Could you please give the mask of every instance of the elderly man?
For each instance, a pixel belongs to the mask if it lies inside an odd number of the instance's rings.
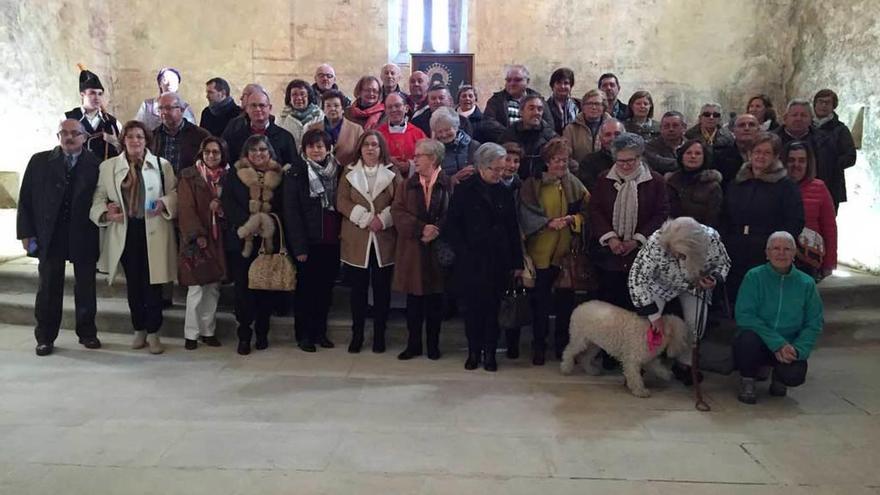
[[[836,212],[840,203],[847,201],[845,178],[845,169],[855,164],[855,151],[853,147],[851,152],[844,152],[840,154],[833,133],[820,130],[814,126],[814,115],[812,105],[808,100],[794,99],[788,103],[782,125],[775,131],[781,139],[783,146],[794,140],[809,142],[815,154],[816,164],[816,177],[824,181],[833,199]]]
[[[208,131],[211,135],[219,137],[225,129],[229,122],[240,115],[242,110],[230,95],[231,91],[229,84],[225,79],[218,77],[210,78],[206,83],[206,98],[209,104],[201,112],[199,127]]]
[[[152,133],[152,138],[149,148],[153,154],[169,161],[172,164],[176,177],[180,170],[191,166],[195,164],[202,140],[210,136],[209,132],[183,119],[181,100],[177,93],[169,93],[162,94],[158,101],[161,123]]]
[[[707,103],[702,106],[697,125],[692,127],[685,133],[685,137],[689,139],[697,139],[701,141],[711,150],[726,147],[730,147],[734,145],[734,136],[726,129],[721,126],[722,109],[720,104],[716,103]]]
[[[104,89],[97,75],[87,70],[81,70],[79,78],[79,88],[81,99],[81,106],[64,113],[65,119],[73,119],[79,121],[84,127],[86,134],[85,148],[101,160],[105,160],[118,155],[121,148],[118,137],[121,129],[119,123],[115,117],[104,111],[105,102]]]
[[[454,104],[452,100],[451,94],[446,86],[437,83],[428,90],[426,99],[428,108],[412,119],[412,123],[423,131],[427,137],[431,135],[430,120],[433,112],[439,108],[444,107],[454,108]],[[464,132],[472,136],[473,132],[470,122],[465,116],[459,116],[460,123],[459,128]]]
[[[521,119],[521,107],[526,97],[535,95],[540,96],[538,92],[528,87],[530,80],[529,70],[524,65],[512,65],[507,68],[505,79],[505,86],[504,90],[494,93],[486,103],[482,128],[476,137],[481,142],[498,142],[505,130]],[[553,120],[549,108],[545,108],[542,117],[552,128]]]
[[[61,123],[58,134],[60,146],[33,155],[28,164],[22,180],[17,213],[17,235],[28,254],[39,258],[39,283],[35,304],[37,356],[51,355],[61,325],[66,261],[73,263],[75,277],[74,294],[76,321],[75,328],[80,344],[90,349],[101,348],[95,324],[96,308],[96,266],[99,254],[99,240],[98,229],[89,217],[93,196],[98,178],[99,160],[83,147],[87,134],[79,120],[67,119]]]
[[[722,185],[726,186],[734,180],[743,163],[748,160],[748,156],[761,125],[755,116],[745,113],[737,116],[733,124],[734,145],[716,149],[713,154],[712,166],[722,174]]]
[[[401,71],[400,67],[390,62],[382,67],[379,78],[382,83],[381,94],[383,101],[385,97],[394,92],[400,93],[405,99],[409,97],[407,94],[403,92],[399,85],[399,82],[401,78]]]
[[[615,138],[625,132],[625,128],[623,123],[613,118],[610,118],[605,120],[599,130],[599,136],[600,150],[589,154],[578,164],[578,168],[573,172],[591,192],[600,174],[611,167],[614,163],[614,159],[612,155],[612,144]]]
[[[676,151],[685,141],[684,134],[686,130],[686,121],[684,115],[677,111],[668,111],[662,117],[660,123],[660,135],[651,140],[646,146],[645,159],[651,169],[661,174],[678,170]]]
[[[344,96],[340,91],[330,90],[325,92],[322,99],[323,103],[324,119],[322,123],[313,125],[310,129],[322,129],[330,135],[334,155],[342,167],[353,163],[356,152],[357,143],[364,130],[361,126],[350,120],[343,117],[343,100]]]
[[[387,121],[378,127],[378,132],[382,134],[385,139],[392,162],[402,177],[406,178],[410,176],[411,162],[415,157],[416,144],[419,140],[427,138],[425,133],[407,120],[407,105],[402,95],[398,93],[391,93],[384,100]]]
[[[264,87],[255,83],[249,83],[242,89],[242,93],[240,97],[240,106],[242,110],[240,114],[229,121],[221,136],[227,132],[235,132],[239,131],[243,128],[247,128],[249,125],[246,109],[247,101],[250,95],[255,92],[260,92],[267,93]],[[239,157],[235,157],[234,156],[233,161]],[[269,117],[274,120],[274,116]]]
[[[734,355],[741,377],[739,400],[744,403],[755,404],[757,400],[755,386],[755,380],[761,367],[769,366],[773,368],[772,381],[769,390],[770,395],[779,397],[787,395],[787,387],[795,387],[804,383],[807,370],[807,360],[823,327],[823,306],[813,278],[793,266],[793,262],[797,249],[795,241],[790,232],[778,231],[769,236],[766,249],[768,263],[751,269],[746,275],[739,290],[735,312],[735,316],[738,332],[733,344]]]
[[[248,126],[237,129],[232,129],[228,126],[222,137],[226,140],[229,150],[230,162],[235,163],[241,156],[242,148],[247,138],[254,134],[266,135],[273,148],[274,153],[273,158],[282,165],[293,164],[295,160],[301,160],[300,155],[295,148],[294,137],[287,131],[275,124],[271,115],[272,107],[269,96],[262,88],[248,95],[245,109]]]
[[[520,178],[524,180],[529,177],[540,177],[547,167],[545,162],[541,155],[541,150],[546,143],[556,136],[552,123],[543,119],[545,105],[542,97],[536,94],[525,96],[520,107],[520,119],[507,128],[498,140],[502,144],[513,142],[519,144],[523,150],[523,157],[520,164],[519,173]]]
[[[351,99],[343,94],[338,87],[334,68],[328,64],[321,64],[316,69],[313,82],[312,87],[319,99],[323,100],[324,93],[332,90],[342,94],[342,99],[343,109],[351,105]]]
[[[605,73],[599,77],[597,85],[606,95],[607,99],[607,112],[613,117],[621,122],[626,121],[631,115],[628,105],[619,100],[620,85],[619,80],[615,74],[611,73]]]
[[[429,87],[429,80],[427,74],[421,71],[414,71],[409,78],[409,84],[410,96],[409,100],[410,108],[410,119],[414,119],[429,108],[428,104],[427,91]]]

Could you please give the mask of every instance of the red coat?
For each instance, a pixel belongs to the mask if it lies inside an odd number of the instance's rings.
[[[408,161],[413,159],[415,154],[415,146],[416,142],[427,137],[422,130],[408,122],[403,133],[391,133],[387,121],[377,128],[377,131],[381,133],[385,139],[388,146],[388,150],[391,157],[400,160]]]
[[[832,197],[824,182],[820,178],[810,180],[803,180],[800,184],[800,188],[805,216],[805,227],[815,231],[821,235],[824,241],[825,253],[822,265],[823,269],[835,269],[837,265],[837,235],[836,214]]]

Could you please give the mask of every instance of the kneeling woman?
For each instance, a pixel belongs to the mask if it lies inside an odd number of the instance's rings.
[[[162,285],[176,279],[177,248],[172,219],[176,216],[177,204],[176,178],[169,162],[152,154],[146,147],[150,134],[145,125],[138,121],[129,121],[123,127],[120,137],[123,153],[102,163],[89,217],[97,226],[107,228],[101,251],[102,263],[108,267],[108,281],[112,283],[121,266],[125,274],[128,301],[134,333],[132,348],[139,349],[148,345],[150,353],[157,354],[164,352],[158,334],[163,321],[162,310]]]
[[[269,214],[280,211],[282,206],[281,187],[284,171],[272,157],[274,152],[267,137],[263,135],[253,135],[244,142],[241,157],[225,179],[221,199],[223,210],[228,222],[227,236],[237,240],[238,251],[230,253],[228,260],[231,277],[234,283],[235,305],[239,341],[237,352],[242,355],[250,354],[252,335],[256,333],[255,348],[260,351],[267,348],[270,316],[279,292],[249,289],[249,268],[263,246],[270,254],[278,238],[277,232],[280,227]]]
[[[373,352],[382,354],[385,350],[385,334],[390,304],[390,291],[395,255],[396,232],[390,210],[400,177],[396,174],[383,136],[375,130],[369,130],[362,135],[358,142],[354,165],[348,166],[339,182],[337,197],[337,208],[343,216],[341,231],[341,260],[346,266],[347,276],[351,285],[352,338],[348,348],[349,353],[360,353],[363,344],[369,285],[373,290]]]
[[[718,282],[723,282],[730,269],[730,259],[717,231],[699,223],[691,217],[680,217],[664,223],[662,227],[650,236],[646,244],[638,253],[630,271],[628,280],[629,292],[638,313],[647,317],[656,331],[663,333],[662,315],[666,304],[676,298],[680,301],[685,321],[690,329],[692,338],[697,335],[698,328],[705,328],[707,312],[702,309],[712,301],[711,292]],[[691,360],[689,354],[676,370],[676,374],[689,384]]]
[[[443,312],[444,276],[434,251],[437,245],[436,240],[444,227],[449,202],[452,191],[451,178],[442,172],[441,164],[444,158],[444,144],[432,139],[424,139],[417,142],[415,150],[415,173],[401,184],[392,203],[391,212],[398,235],[396,247],[396,265],[393,282],[394,290],[406,293],[408,340],[406,348],[397,358],[405,361],[422,354],[422,326],[424,321],[426,327],[427,355],[429,359],[435,360],[440,358],[439,339]]]
[[[572,151],[569,142],[564,138],[553,138],[542,148],[542,155],[548,167],[540,178],[534,177],[526,179],[520,190],[519,210],[522,230],[526,238],[526,250],[535,263],[536,281],[534,293],[535,311],[533,326],[533,365],[545,364],[546,339],[551,308],[555,315],[555,354],[559,358],[568,343],[568,327],[574,304],[574,294],[571,288],[554,288],[554,283],[559,276],[563,259],[569,255],[573,239],[583,234],[583,226],[586,219],[589,194],[581,181],[570,172],[568,167]]]

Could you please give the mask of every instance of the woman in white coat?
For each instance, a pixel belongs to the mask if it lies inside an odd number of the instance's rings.
[[[154,354],[162,353],[163,349],[157,333],[162,325],[162,284],[176,280],[176,260],[177,250],[173,219],[176,214],[176,179],[171,164],[146,150],[151,134],[144,124],[138,121],[129,121],[123,127],[120,137],[123,153],[102,163],[90,213],[91,220],[100,227],[106,227],[101,252],[101,261],[109,271],[108,282],[112,284],[121,265],[126,277],[128,303],[135,334],[132,348],[139,349],[149,345],[149,351]]]

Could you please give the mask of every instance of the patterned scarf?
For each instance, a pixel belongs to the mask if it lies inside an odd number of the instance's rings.
[[[143,159],[138,159],[133,161],[129,161],[129,171],[125,178],[121,184],[121,188],[127,190],[128,202],[127,209],[129,218],[134,218],[138,217],[143,201],[141,197],[141,189],[140,182],[141,170],[144,164]]]
[[[619,174],[617,166],[613,166],[606,177],[614,181],[614,187],[617,193],[613,209],[612,225],[619,238],[625,241],[632,239],[637,227],[639,206],[638,199],[638,185],[652,179],[651,173],[645,164],[641,163],[639,167],[627,176]]]
[[[200,160],[196,164],[197,169],[212,191],[214,198],[219,198],[221,194],[221,189],[220,182],[227,172],[227,168],[225,165],[212,169],[208,167]]]
[[[303,154],[302,157],[308,166],[308,175],[310,195],[311,198],[320,198],[323,210],[335,211],[335,201],[337,185],[339,164],[332,155],[328,155],[323,164],[314,161]]]
[[[310,122],[314,122],[321,117],[322,113],[321,109],[315,104],[309,104],[305,109],[299,110],[295,109],[290,106],[286,106],[282,111],[282,117],[292,116],[294,118],[304,125]]]
[[[358,103],[350,107],[353,116],[358,119],[367,119],[363,127],[366,130],[370,130],[377,127],[380,119],[384,112],[385,108],[383,102],[378,102],[374,105],[365,109],[360,108],[360,101]]]

